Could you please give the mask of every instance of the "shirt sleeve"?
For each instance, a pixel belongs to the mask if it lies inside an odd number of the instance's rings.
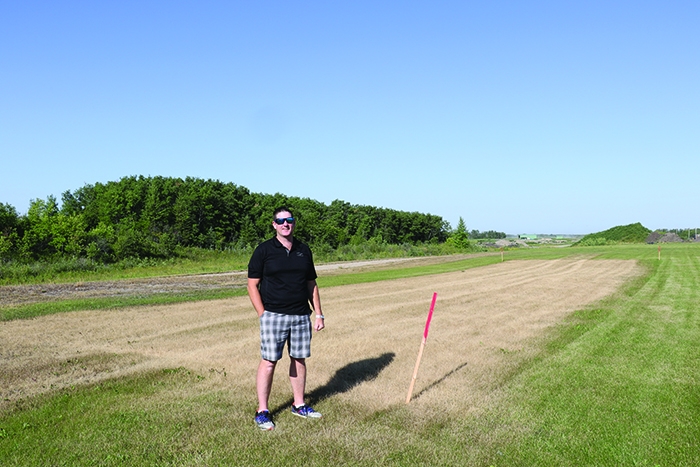
[[[315,269],[315,265],[313,260],[313,256],[311,250],[307,246],[307,253],[309,257],[310,261],[310,265],[307,272],[307,281],[311,281],[317,279],[317,273]]]
[[[248,267],[248,278],[255,279],[261,279],[263,276],[263,270],[264,260],[262,250],[263,248],[257,247],[254,251],[249,262]]]

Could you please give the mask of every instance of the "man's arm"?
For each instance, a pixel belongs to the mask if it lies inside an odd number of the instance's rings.
[[[260,292],[258,287],[261,279],[257,278],[248,278],[247,288],[248,294],[252,304],[256,311],[259,317],[263,315],[264,311],[265,311]]]
[[[317,331],[324,329],[325,325],[324,319],[318,317],[323,315],[320,299],[319,289],[315,280],[307,281],[309,291],[309,295],[311,298],[311,304],[316,316],[315,320],[314,329]]]

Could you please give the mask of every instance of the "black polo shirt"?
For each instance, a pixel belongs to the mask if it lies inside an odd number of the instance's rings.
[[[299,240],[293,239],[292,249],[289,251],[275,237],[262,243],[256,248],[249,262],[248,269],[248,278],[261,279],[259,289],[265,310],[273,312],[294,315],[303,315],[310,314],[308,281],[315,280],[317,276],[310,248]]]

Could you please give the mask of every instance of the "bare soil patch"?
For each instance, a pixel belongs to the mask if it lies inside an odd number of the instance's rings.
[[[348,370],[376,366],[373,376],[334,392],[334,396],[374,411],[404,401],[413,369],[433,291],[439,293],[430,333],[414,394],[413,406],[435,411],[450,407],[469,411],[483,404],[506,370],[529,356],[544,332],[571,312],[610,295],[627,280],[642,272],[634,261],[567,259],[547,261],[509,261],[485,267],[438,275],[321,289],[327,328],[314,336],[309,367],[308,392],[327,396],[329,384],[348,375]],[[0,412],[18,400],[70,386],[91,383],[153,369],[184,367],[204,376],[212,386],[238,392],[243,401],[255,405],[254,374],[259,358],[258,323],[247,296],[222,300],[103,311],[82,311],[0,323]],[[281,361],[275,381],[272,404],[283,404],[291,393],[284,375],[286,363]]]

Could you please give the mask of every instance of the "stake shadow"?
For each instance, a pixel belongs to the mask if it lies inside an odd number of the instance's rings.
[[[425,393],[431,390],[437,386],[451,376],[466,366],[467,366],[467,362],[464,362],[453,369],[447,373],[437,380],[436,380],[426,387],[421,390],[420,392],[413,396],[412,396],[410,400],[416,399],[420,397]]]
[[[395,357],[394,352],[387,352],[376,358],[367,359],[351,363],[339,369],[330,379],[326,384],[315,389],[306,395],[307,404],[313,405],[324,399],[328,398],[334,395],[350,391],[353,388],[363,383],[376,379],[381,372],[385,368],[392,362]],[[284,403],[271,411],[271,415],[276,416],[285,409],[291,406],[293,402],[293,398],[291,398]]]

